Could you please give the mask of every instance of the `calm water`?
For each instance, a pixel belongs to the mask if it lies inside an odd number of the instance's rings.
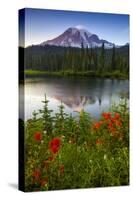
[[[49,101],[50,100],[49,104],[49,108],[53,110],[55,114],[58,110],[61,100],[64,104],[66,113],[72,113],[73,116],[78,115],[78,112],[83,109],[88,112],[91,113],[94,118],[98,118],[102,111],[108,111],[110,107],[111,103],[116,102],[117,104],[121,98],[128,97],[129,85],[128,80],[113,80],[109,79],[91,78],[77,78],[68,77],[64,78],[46,77],[40,78],[26,78],[25,86],[20,83],[20,95],[24,95],[22,94],[23,88],[25,89],[25,118],[27,119],[31,118],[33,111],[42,108],[42,101],[44,97],[45,92]],[[22,119],[23,113],[23,107],[21,106],[23,103],[23,98],[21,98],[20,103],[20,116]]]

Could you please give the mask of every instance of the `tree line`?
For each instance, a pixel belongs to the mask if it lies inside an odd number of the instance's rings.
[[[81,44],[81,48],[70,47],[66,47],[48,46],[50,45],[42,46],[31,46],[26,48],[25,51],[25,63],[26,69],[39,70],[45,70],[51,72],[66,71],[70,71],[75,73],[77,72],[81,72],[92,71],[101,73],[104,72],[110,72],[119,71],[123,73],[128,73],[129,69],[129,45],[124,46],[116,49],[115,45],[110,49],[106,49],[104,43],[103,43],[101,47],[97,48],[99,47],[84,48],[83,44]]]

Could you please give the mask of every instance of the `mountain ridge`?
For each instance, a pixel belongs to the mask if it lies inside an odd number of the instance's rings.
[[[61,34],[58,36],[50,40],[45,41],[39,44],[39,45],[43,46],[48,45],[60,46],[69,47],[81,47],[83,45],[85,47],[101,47],[104,42],[105,48],[112,48],[114,45],[114,43],[108,41],[103,39],[100,39],[99,36],[93,33],[91,33],[87,30],[85,29],[81,29],[74,27],[70,27]]]

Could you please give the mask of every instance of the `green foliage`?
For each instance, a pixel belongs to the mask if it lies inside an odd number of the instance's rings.
[[[100,58],[100,62],[99,60],[100,63],[99,72],[101,72],[105,70],[105,51],[104,44],[103,42],[101,49]]]
[[[56,134],[60,135],[61,134],[63,133],[61,132],[65,130],[65,126],[67,114],[64,112],[64,107],[61,101],[61,105],[59,107],[59,112],[55,114],[54,127],[54,135]]]
[[[42,115],[43,127],[43,131],[46,131],[47,134],[51,134],[52,130],[52,123],[53,117],[51,116],[51,112],[53,112],[53,111],[48,109],[48,104],[49,100],[46,99],[46,93],[45,95],[45,100],[41,102],[44,104],[44,105],[42,110],[39,110],[40,114]]]
[[[129,114],[127,101],[123,100],[119,105],[114,104],[109,113],[103,113],[98,122],[92,119],[90,115],[83,110],[79,113],[79,117],[75,118],[70,115],[66,115],[64,111],[64,107],[62,103],[59,107],[59,111],[52,118],[51,114],[51,110],[48,109],[48,101],[45,95],[44,105],[41,111],[42,116],[37,116],[36,112],[33,113],[33,118],[25,122],[25,191],[36,191],[79,188],[87,188],[109,186],[129,185]]]
[[[111,66],[113,70],[116,70],[116,53],[115,46],[113,46],[112,53],[112,55]]]
[[[129,46],[125,46],[120,48],[116,48],[115,46],[111,49],[105,49],[104,44],[104,42],[102,46],[103,47],[87,48],[89,47],[84,48],[83,44],[81,44],[81,48],[67,47],[47,46],[49,45],[43,46],[45,47],[39,46],[34,46],[28,47],[25,49],[26,63],[26,70],[31,70],[27,73],[25,73],[29,75],[43,74],[49,74],[60,75],[69,74],[69,72],[74,75],[79,73],[80,74],[93,71],[96,75],[98,75],[110,72],[110,73],[114,73],[115,71],[119,71],[127,76],[129,69]]]
[[[108,72],[101,72],[103,73],[99,72],[91,71],[77,72],[79,71],[75,72],[74,72],[70,70],[65,71],[53,72],[44,71],[30,70],[25,70],[25,74],[28,76],[44,76],[44,75],[59,77],[66,76],[70,76],[85,77],[83,76],[90,77],[96,77],[107,78],[116,79],[114,78],[121,79],[128,79],[129,77],[129,75],[124,73],[120,71]]]

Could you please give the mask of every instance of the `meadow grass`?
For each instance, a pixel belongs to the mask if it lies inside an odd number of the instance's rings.
[[[108,78],[115,79],[113,78],[122,79],[127,79],[129,78],[128,75],[119,71],[109,72],[102,72],[88,71],[78,72],[74,72],[70,70],[66,71],[58,71],[53,72],[41,70],[25,70],[24,72],[26,76],[39,76],[43,75],[54,76],[61,76],[59,77],[66,76],[70,76],[85,77],[85,76],[88,77],[93,77]]]
[[[92,118],[89,114],[83,110],[79,113],[79,117],[75,118],[69,115],[64,112],[64,107],[61,103],[58,113],[55,116],[51,115],[52,111],[48,107],[48,101],[45,96],[43,103],[44,105],[42,109],[37,112],[33,112],[33,117],[25,122],[25,191],[34,191],[55,190],[62,189],[87,188],[127,185],[129,184],[129,116],[128,107],[126,101],[122,101],[119,105],[115,105],[112,107],[110,112],[102,113],[100,119],[97,121]]]

